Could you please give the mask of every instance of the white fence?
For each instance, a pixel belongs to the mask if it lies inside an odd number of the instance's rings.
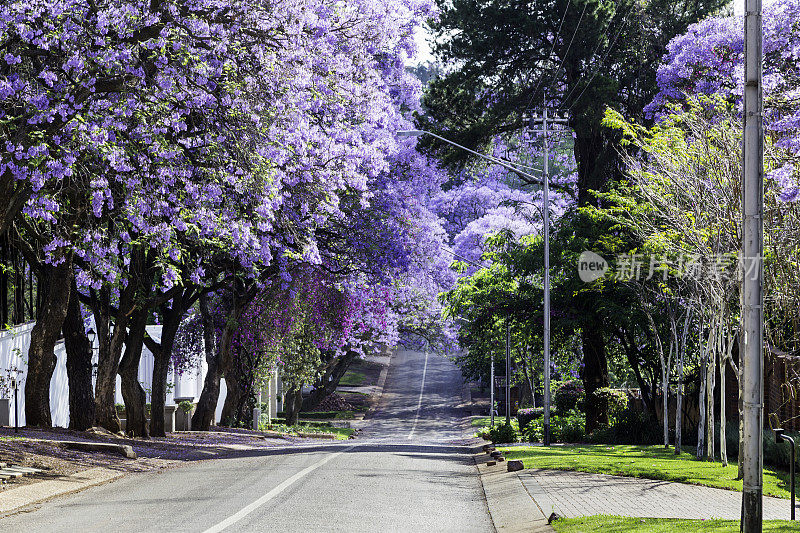
[[[6,330],[0,331],[0,398],[9,398],[9,422],[14,423],[14,393],[10,386],[10,379],[15,378],[19,381],[18,406],[19,426],[25,425],[25,404],[24,391],[27,372],[27,356],[30,343],[30,333],[35,323],[29,323]],[[66,352],[63,340],[54,347],[57,363],[51,380],[50,393],[50,403],[53,426],[69,427],[69,417],[68,382],[66,368]],[[204,357],[200,357],[201,364],[195,369],[177,376],[170,372],[168,379],[167,404],[174,403],[174,398],[193,398],[196,402],[202,391],[207,365]],[[139,368],[138,379],[147,394],[147,402],[150,402],[150,396],[154,358],[150,351],[144,346]],[[223,378],[220,389],[220,395],[214,420],[219,420],[226,395],[226,387]],[[161,326],[147,326],[148,335],[158,342],[161,335]],[[122,403],[120,377],[117,375],[116,402]],[[93,364],[97,362],[97,344],[95,340]]]

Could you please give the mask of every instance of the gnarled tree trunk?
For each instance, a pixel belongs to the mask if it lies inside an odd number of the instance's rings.
[[[146,413],[146,394],[138,379],[138,375],[147,320],[149,312],[142,310],[137,310],[133,317],[125,343],[125,350],[120,362],[119,371],[121,378],[121,391],[125,405],[126,415],[126,434],[147,439],[149,435]]]
[[[299,420],[299,415],[303,401],[302,396],[302,384],[295,390],[286,391],[284,404],[285,406],[286,425],[296,425]]]
[[[220,391],[221,371],[218,352],[215,340],[214,326],[208,305],[207,294],[200,295],[199,303],[204,337],[204,348],[207,365],[207,370],[202,391],[194,414],[191,421],[192,428],[201,431],[209,431],[213,422]]]
[[[28,358],[28,369],[25,385],[25,406],[26,424],[30,426],[48,427],[52,426],[50,406],[50,383],[56,364],[54,349],[66,317],[72,282],[72,259],[71,254],[56,266],[45,264],[40,266],[38,274],[39,291],[42,303],[38,310],[36,323],[32,330]]]
[[[164,305],[163,310],[164,318],[160,342],[153,351],[154,359],[151,401],[151,424],[150,428],[152,436],[165,437],[165,418],[164,411],[166,400],[166,384],[168,376],[172,351],[178,328],[185,311],[184,303],[186,299],[185,291],[178,291],[172,300],[171,306],[168,310]]]
[[[301,410],[306,411],[314,410],[324,399],[336,390],[341,379],[358,355],[356,352],[348,350],[341,356],[337,358],[333,358],[327,366],[322,375],[314,384],[314,388],[311,393],[302,403]]]
[[[237,422],[241,422],[241,416],[240,407],[243,401],[242,396],[244,393],[241,381],[242,377],[238,366],[238,362],[227,356],[226,361],[226,365],[223,371],[226,385],[226,396],[220,418],[221,418],[220,425],[235,426]]]
[[[86,334],[76,285],[73,278],[71,292],[63,328],[65,338],[66,358],[66,367],[68,380],[69,396],[70,428],[81,431],[89,428],[93,425],[95,418],[95,409],[92,379],[92,346]]]

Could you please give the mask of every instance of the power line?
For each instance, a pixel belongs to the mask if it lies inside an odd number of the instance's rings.
[[[567,14],[569,7],[571,3],[571,0],[567,0],[566,3],[564,12],[557,31],[554,36],[551,48],[544,61],[545,63],[549,61],[551,57],[557,42],[561,34],[561,30]],[[525,109],[529,108],[534,99],[536,95],[540,85],[543,77],[539,77],[539,78],[527,104],[526,103]]]
[[[589,2],[585,3],[577,24],[576,24],[574,32],[569,44],[565,52],[562,56],[561,62],[556,70],[556,75],[560,71],[564,64],[578,31],[587,8]],[[553,80],[548,88],[548,89],[552,89],[556,82],[556,77],[555,74]]]
[[[578,102],[589,87],[594,79],[598,74],[601,67],[605,62],[609,56],[628,21],[631,13],[637,2],[631,2],[628,12],[624,15],[623,19],[617,32],[605,55],[597,65],[591,77],[581,92],[569,106],[568,109],[571,109]],[[567,95],[563,101],[565,105],[566,103],[575,90],[577,84]]]

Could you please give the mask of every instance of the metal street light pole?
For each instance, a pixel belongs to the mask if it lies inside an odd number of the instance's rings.
[[[743,213],[742,260],[743,269],[742,286],[743,374],[743,484],[741,530],[745,533],[762,532],[763,452],[762,436],[763,418],[763,201],[764,196],[763,183],[762,64],[762,0],[745,0],[744,53],[745,57],[743,171],[742,195]]]

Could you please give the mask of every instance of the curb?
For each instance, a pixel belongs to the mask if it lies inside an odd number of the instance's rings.
[[[127,473],[100,467],[95,467],[61,478],[42,481],[29,485],[9,489],[0,493],[0,518],[13,514],[28,506],[44,502],[54,498],[78,492],[94,486],[101,485],[122,477]]]
[[[68,449],[72,449],[84,451],[95,452],[114,453],[130,459],[137,459],[137,456],[132,447],[128,445],[109,443],[91,442],[69,441],[39,440],[41,442]]]
[[[392,349],[389,358],[388,364],[382,369],[377,381],[376,386],[380,391],[371,399],[369,409],[365,414],[363,420],[368,419],[374,412],[381,401],[385,390],[385,385],[387,378],[389,369],[390,369],[393,357],[396,355],[396,349]]]
[[[389,359],[389,363],[382,369],[378,379],[377,386],[380,390],[377,400],[378,400],[382,397],[385,386],[385,384],[388,374],[389,369],[391,365],[392,358],[393,358],[397,350],[392,350]]]
[[[514,533],[530,532],[537,533],[552,533],[556,531],[547,523],[547,518],[528,492],[516,473],[510,473],[506,471],[506,465],[503,461],[496,466],[486,466],[487,455],[483,453],[473,455],[483,488],[491,519],[497,532]]]

